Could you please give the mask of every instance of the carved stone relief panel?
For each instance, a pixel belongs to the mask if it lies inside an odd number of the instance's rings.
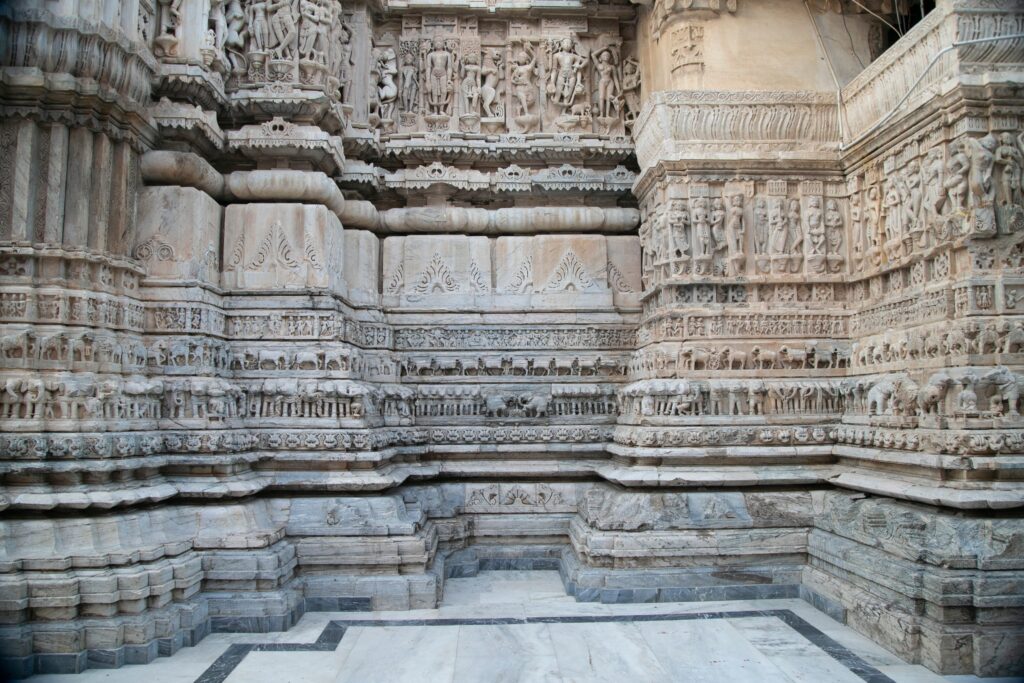
[[[498,19],[446,14],[407,14],[398,22],[382,23],[376,30],[374,40],[374,71],[371,79],[376,84],[378,103],[374,120],[384,133],[397,132],[525,133],[597,133],[601,135],[622,135],[627,122],[631,123],[639,111],[639,68],[620,32],[617,20],[580,16]]]

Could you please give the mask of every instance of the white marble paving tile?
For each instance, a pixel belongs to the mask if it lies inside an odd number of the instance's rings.
[[[336,683],[368,683],[378,681],[390,683],[438,683],[451,681],[453,677],[460,626],[384,626],[353,629],[359,631],[357,640],[342,661]]]
[[[898,683],[943,683],[947,681],[955,681],[959,683],[958,677],[943,677],[931,671],[920,665],[904,664],[888,665],[878,667],[879,671],[888,676]],[[1012,681],[1020,683],[1022,679],[979,678],[971,676],[965,678],[969,679],[970,683],[1008,683]],[[967,680],[961,683],[969,683]]]
[[[740,632],[723,619],[695,619],[678,621],[638,622],[636,627],[665,669],[670,672],[673,680],[691,683],[717,683],[721,681],[756,681],[760,683],[789,683],[789,678],[767,657],[746,640]]]
[[[557,658],[553,656],[526,657],[459,657],[455,664],[454,683],[559,683],[565,680],[560,673]]]
[[[460,628],[457,655],[459,659],[470,657],[526,658],[539,657],[552,657],[556,655],[548,624],[513,624],[509,625],[470,626],[464,625]]]
[[[616,622],[612,623],[557,623],[549,625],[550,631],[563,681],[605,681],[619,683],[627,681],[642,681],[649,683],[673,680],[652,651],[635,625],[631,623]]]
[[[339,658],[336,652],[250,652],[227,678],[224,683],[331,683],[337,677],[343,658]]]

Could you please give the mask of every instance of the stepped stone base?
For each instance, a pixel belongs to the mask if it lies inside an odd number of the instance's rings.
[[[307,611],[426,610],[440,605],[445,580],[491,570],[558,570],[567,593],[580,601],[609,603],[750,600],[800,597],[908,660],[947,672],[999,674],[1021,670],[1024,641],[1024,523],[1008,518],[945,512],[937,508],[835,491],[674,494],[668,507],[663,493],[626,491],[603,484],[551,484],[564,495],[550,498],[558,511],[466,513],[474,485],[415,486],[384,496],[265,499],[199,513],[235,526],[221,537],[220,545],[257,546],[247,550],[216,547],[209,528],[199,527],[192,551],[202,568],[202,589],[158,607],[137,606],[137,613],[99,615],[99,594],[87,591],[96,570],[51,568],[27,573],[22,600],[5,600],[7,618],[22,616],[0,630],[5,666],[10,675],[67,672],[145,662],[191,645],[210,632],[263,632],[288,630]],[[81,616],[52,621],[32,617],[77,600]],[[164,508],[158,513],[181,521],[198,510]],[[110,568],[100,573],[133,576],[129,568]],[[565,511],[565,500],[576,500],[574,512]],[[22,584],[8,583],[8,596]],[[42,557],[33,566],[48,566]]]

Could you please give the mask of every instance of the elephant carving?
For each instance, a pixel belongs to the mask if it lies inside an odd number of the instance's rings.
[[[921,415],[930,415],[939,413],[949,388],[953,383],[952,377],[943,372],[934,374],[929,380],[927,384],[920,388],[917,399],[917,404]]]
[[[509,411],[506,397],[499,394],[493,394],[485,397],[485,405],[488,416],[495,417],[508,417]]]
[[[527,416],[534,417],[546,417],[548,413],[548,406],[550,401],[550,397],[545,395],[525,396],[522,402],[522,409]]]

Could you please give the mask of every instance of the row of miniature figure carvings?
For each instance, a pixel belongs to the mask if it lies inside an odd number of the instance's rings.
[[[920,382],[905,372],[860,379],[823,380],[718,380],[658,379],[644,380],[628,385],[619,392],[622,415],[636,418],[717,415],[818,414],[911,417],[944,415],[974,417],[1019,417],[1024,377],[1003,366],[996,367],[943,369]]]
[[[827,340],[794,341],[778,343],[766,340],[754,343],[733,343],[714,346],[685,344],[678,351],[672,353],[659,349],[646,349],[636,353],[630,363],[630,375],[635,377],[654,376],[660,377],[678,376],[695,371],[766,370],[836,369],[850,367],[850,346],[847,342]]]
[[[342,379],[299,379],[295,378],[236,381],[214,378],[153,379],[79,373],[73,376],[40,375],[25,372],[5,378],[0,395],[0,418],[9,424],[21,421],[28,429],[43,421],[55,428],[83,420],[108,422],[195,419],[221,424],[231,418],[358,419],[371,414],[408,419],[415,417],[527,417],[616,415],[615,386],[589,385],[557,385],[522,391],[464,385],[404,387],[392,384],[381,388]]]
[[[499,386],[421,385],[415,388],[393,385],[377,388],[347,380],[268,379],[248,382],[232,382],[217,378],[162,380],[97,376],[43,377],[26,373],[6,378],[0,398],[0,416],[10,428],[31,429],[43,422],[52,428],[73,427],[80,421],[101,422],[124,429],[135,421],[195,419],[224,426],[235,418],[327,419],[333,421],[380,415],[410,424],[415,418],[500,418],[527,417],[643,415],[839,414],[858,403],[844,404],[845,397],[853,397],[871,381],[772,380],[647,380],[632,384],[617,394],[614,385],[556,385],[517,390]],[[869,407],[869,413],[893,412],[887,408]]]
[[[630,377],[679,377],[696,372],[720,372],[750,370],[816,370],[866,368],[896,364],[934,365],[945,363],[948,357],[975,355],[1018,354],[1024,351],[1024,321],[1001,318],[972,318],[956,321],[944,321],[906,330],[893,329],[851,342],[834,340],[733,342],[722,342],[714,345],[686,343],[676,350],[667,350],[657,347],[642,349],[634,354],[629,366]]]
[[[847,241],[854,273],[888,270],[938,246],[964,237],[989,238],[1024,230],[1024,198],[1020,182],[1024,169],[1024,136],[997,130],[981,136],[964,135],[947,145],[940,140],[927,148],[916,140],[901,146],[875,164],[850,177],[845,189],[812,181],[801,182],[799,197],[792,197],[792,183],[782,180],[725,184],[717,187],[694,182],[681,191],[668,186],[651,196],[643,205],[645,213],[640,231],[644,289],[655,283],[688,276],[793,275],[819,275],[846,272]]]
[[[1021,176],[1024,171],[1024,134],[1015,135],[1012,129],[994,130],[981,136],[965,135],[946,145],[940,140],[930,144],[916,140],[900,145],[889,154],[850,179],[849,213],[851,229],[851,256],[855,272],[887,268],[942,243],[962,237],[987,238],[1021,231],[1024,227],[1024,196],[1021,189]],[[1016,127],[1016,117],[1004,121],[993,119],[989,124]]]
[[[1002,319],[971,319],[952,322],[945,322],[911,330],[891,330],[853,343],[852,349],[853,365],[857,367],[875,366],[951,356],[994,354],[1017,354],[1024,350],[1024,321]]]
[[[373,388],[346,380],[266,380],[245,386],[219,378],[197,378],[165,380],[133,376],[127,377],[79,373],[73,376],[40,375],[26,372],[7,376],[3,381],[0,397],[0,417],[10,426],[18,421],[28,424],[47,422],[53,429],[65,422],[72,427],[80,420],[116,422],[123,421],[194,418],[215,421],[236,417],[280,417],[361,418],[366,408],[374,411]]]
[[[0,293],[0,319],[7,321],[39,322],[84,325],[120,329],[142,330],[145,318],[145,309],[139,301],[122,296],[115,296],[104,293],[71,290],[55,291],[48,289],[15,288],[11,287]]]
[[[74,369],[82,371],[138,372],[146,368],[169,374],[188,374],[198,369],[244,373],[273,373],[295,371],[340,373],[354,376],[384,378],[398,376],[409,378],[496,376],[501,377],[539,376],[560,377],[620,377],[626,374],[625,354],[598,355],[588,354],[545,356],[514,354],[473,354],[468,357],[411,356],[398,360],[390,353],[365,353],[342,343],[294,343],[287,345],[236,346],[221,340],[197,336],[150,339],[148,345],[135,336],[107,332],[8,328],[0,337],[0,367],[11,369]]]

